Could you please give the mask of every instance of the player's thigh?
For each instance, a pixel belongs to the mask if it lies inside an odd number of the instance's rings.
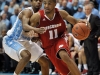
[[[34,42],[30,43],[31,42],[27,42],[27,45],[30,45],[25,48],[28,49],[28,50],[31,54],[31,59],[29,60],[33,61],[31,62],[38,61],[38,59],[42,56],[43,52],[43,49],[38,45]]]
[[[20,50],[25,50],[24,46],[22,44],[15,40],[11,40],[10,38],[6,37],[4,37],[3,40],[3,46],[5,53],[11,57],[13,59],[19,61],[20,59],[20,53],[19,55]]]
[[[57,53],[58,53],[56,49],[55,51],[56,46],[54,44],[53,46],[47,49],[45,49],[45,51],[47,55],[55,67],[56,67],[57,71],[63,75],[67,75],[70,71],[68,69],[66,65],[59,57],[58,55],[57,57]]]
[[[69,57],[71,57],[70,51],[68,46],[68,42],[64,41],[66,40],[62,38],[60,39],[59,40],[56,44],[56,48],[55,48],[57,55],[58,58],[61,58],[63,56],[64,58],[65,55]]]
[[[44,56],[41,56],[38,60],[38,62],[40,65],[48,68],[49,66],[50,61],[49,61],[47,57],[43,55]]]

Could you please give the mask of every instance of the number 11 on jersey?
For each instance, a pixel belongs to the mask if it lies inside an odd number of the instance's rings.
[[[55,30],[50,30],[49,33],[49,37],[50,35],[49,39],[53,39],[58,37],[58,34],[57,29],[53,29]],[[54,36],[53,34],[54,32]]]

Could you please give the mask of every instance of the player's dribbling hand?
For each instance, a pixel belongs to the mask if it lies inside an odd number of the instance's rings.
[[[90,31],[91,30],[91,26],[89,22],[85,19],[81,19],[77,22],[80,23],[86,23],[86,26],[89,27]]]
[[[39,27],[41,28],[36,28],[35,31],[37,33],[43,34],[45,31],[46,33],[46,31],[45,27]]]

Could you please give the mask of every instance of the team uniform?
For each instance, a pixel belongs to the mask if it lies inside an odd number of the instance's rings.
[[[5,53],[9,55],[11,58],[17,61],[19,61],[21,58],[20,53],[22,52],[20,51],[27,50],[31,53],[31,57],[30,61],[34,62],[34,61],[38,60],[38,59],[43,53],[42,47],[41,49],[40,46],[39,46],[34,42],[29,41],[30,39],[30,38],[25,36],[22,34],[23,30],[22,28],[22,24],[21,20],[17,17],[17,19],[14,25],[7,33],[7,34],[3,39],[3,47],[5,51]],[[25,10],[29,9],[30,10],[33,12],[34,15],[34,12],[32,8],[30,7],[27,8],[25,8]],[[19,13],[18,17],[20,14],[23,10]]]
[[[62,75],[68,75],[70,72],[66,65],[60,58],[57,53],[58,53],[60,49],[65,49],[69,56],[70,56],[70,52],[68,46],[68,38],[64,38],[64,32],[66,32],[66,27],[65,23],[59,13],[58,9],[55,8],[55,13],[53,19],[51,20],[46,16],[44,10],[40,10],[39,12],[41,17],[40,20],[39,26],[37,27],[44,27],[46,28],[46,32],[43,34],[39,34],[40,38],[42,42],[43,47],[47,55],[54,65],[58,72]]]

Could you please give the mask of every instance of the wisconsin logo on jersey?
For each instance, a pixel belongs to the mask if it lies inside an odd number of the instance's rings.
[[[44,21],[46,21],[45,17],[43,20]]]
[[[57,24],[55,24],[47,26],[46,25],[46,30],[47,30],[59,27],[61,26],[61,23]]]
[[[59,48],[63,47],[65,45],[60,45]]]

